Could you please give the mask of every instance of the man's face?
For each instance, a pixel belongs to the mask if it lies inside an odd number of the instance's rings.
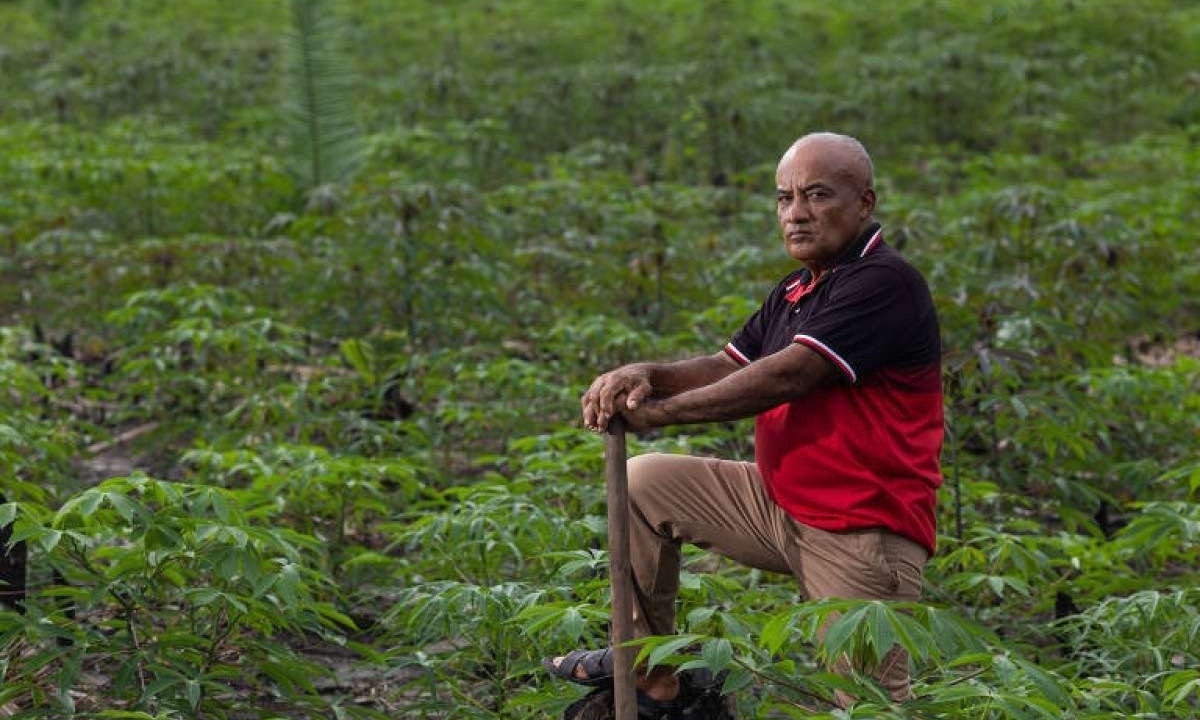
[[[777,173],[777,214],[788,254],[815,272],[828,268],[869,223],[875,203],[875,195],[847,155],[845,148],[832,143],[813,141],[793,146],[780,162]]]

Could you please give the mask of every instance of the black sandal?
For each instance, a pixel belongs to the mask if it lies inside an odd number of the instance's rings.
[[[575,650],[565,655],[560,663],[555,665],[552,658],[544,658],[542,663],[546,670],[556,677],[578,684],[593,687],[603,687],[611,685],[613,681],[613,655],[611,647],[597,650]],[[582,668],[588,677],[580,679],[575,673],[576,668]]]
[[[679,672],[681,684],[679,694],[672,701],[660,701],[652,699],[642,691],[637,691],[638,720],[734,720],[736,709],[732,697],[720,694],[727,673],[723,671],[715,677],[704,668]],[[571,704],[563,715],[564,720],[612,720],[614,712],[614,689],[610,686],[597,688],[587,695]],[[557,671],[553,671],[558,676],[562,677]]]

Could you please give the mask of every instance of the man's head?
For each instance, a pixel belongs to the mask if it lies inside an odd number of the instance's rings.
[[[794,143],[782,157],[777,168],[777,213],[788,253],[815,273],[828,267],[871,222],[876,199],[873,187],[873,167],[869,156],[859,141],[848,136],[822,132],[803,136]]]

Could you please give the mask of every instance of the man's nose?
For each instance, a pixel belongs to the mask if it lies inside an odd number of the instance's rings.
[[[806,198],[802,195],[798,195],[790,200],[785,207],[785,220],[790,222],[797,223],[810,219],[810,208]]]

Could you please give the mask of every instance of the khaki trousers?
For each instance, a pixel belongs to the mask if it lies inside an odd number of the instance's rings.
[[[806,599],[835,598],[916,601],[920,596],[923,568],[929,553],[916,543],[883,529],[833,533],[799,523],[769,498],[754,463],[665,454],[648,454],[630,458],[628,469],[630,504],[631,557],[634,585],[634,629],[637,636],[674,634],[681,546],[684,541],[756,568],[794,575]],[[874,674],[896,701],[909,698],[908,655],[896,646]],[[851,699],[839,693],[838,702],[846,705]],[[849,668],[844,661],[834,668],[843,672]]]

